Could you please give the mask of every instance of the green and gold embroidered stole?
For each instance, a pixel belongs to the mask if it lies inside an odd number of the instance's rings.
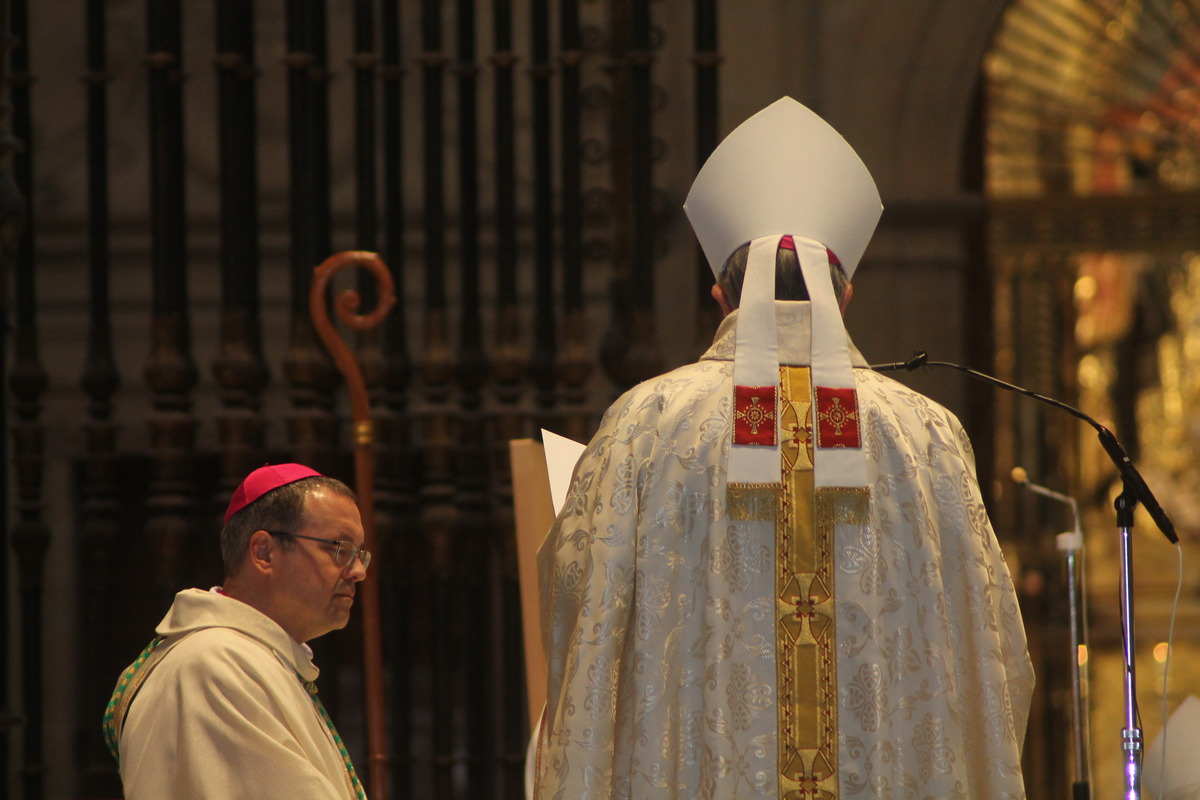
[[[129,705],[148,674],[163,653],[157,649],[164,640],[163,636],[157,636],[127,668],[122,674],[106,707],[103,718],[102,727],[106,745],[120,769],[119,739]]]
[[[347,748],[329,714],[318,696],[316,684],[310,681],[305,681],[297,672],[297,676],[309,694],[319,715],[326,725],[341,756],[352,791],[359,800],[365,800],[365,793],[352,762]]]
[[[120,756],[119,747],[120,735],[129,706],[147,676],[169,648],[158,649],[166,638],[158,636],[146,647],[138,657],[123,673],[116,686],[104,713],[102,726],[106,744],[120,769]],[[316,683],[305,680],[297,671],[296,676],[312,699],[315,709],[329,731],[343,761],[349,787],[358,800],[365,800],[365,793],[352,762],[346,746],[318,695]]]

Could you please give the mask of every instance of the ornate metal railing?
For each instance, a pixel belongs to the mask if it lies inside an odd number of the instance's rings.
[[[0,659],[0,795],[114,797],[120,781],[100,739],[99,717],[118,671],[134,656],[176,590],[221,581],[215,538],[221,512],[240,478],[264,461],[298,460],[352,482],[354,441],[345,391],[308,313],[314,268],[338,249],[378,250],[390,270],[398,302],[385,323],[352,339],[370,399],[388,753],[367,753],[360,624],[316,643],[323,693],[361,765],[386,765],[395,797],[520,797],[526,729],[507,442],[546,426],[582,439],[614,391],[653,374],[666,363],[655,324],[655,271],[668,248],[661,235],[682,197],[668,197],[654,176],[664,157],[695,164],[716,142],[716,3],[697,0],[691,13],[695,39],[671,31],[695,65],[687,86],[656,85],[656,60],[669,35],[656,25],[650,0],[353,1],[292,0],[282,3],[83,0],[84,14],[64,3],[0,0],[0,258],[4,264],[5,408],[6,543],[0,563],[0,633],[12,658]],[[50,614],[46,584],[58,585],[74,574],[66,616]],[[668,97],[686,140],[656,132]],[[74,159],[83,164],[78,191],[53,172]],[[367,309],[377,301],[370,281],[358,284]],[[81,342],[82,368],[68,357],[72,337]],[[76,136],[69,111],[85,108]],[[707,267],[689,263],[706,289]]]

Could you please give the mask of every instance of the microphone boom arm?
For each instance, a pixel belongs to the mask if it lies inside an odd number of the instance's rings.
[[[951,368],[997,387],[1030,397],[1064,411],[1092,426],[1096,431],[1102,447],[1113,462],[1121,476],[1124,485],[1133,492],[1137,500],[1144,506],[1159,529],[1172,544],[1178,544],[1178,537],[1173,524],[1134,465],[1127,453],[1110,430],[1082,411],[1063,402],[1002,380],[962,365],[939,361],[929,361],[926,351],[917,351],[909,361],[872,365],[871,369],[880,372],[898,371],[902,370],[912,372],[924,366]]]

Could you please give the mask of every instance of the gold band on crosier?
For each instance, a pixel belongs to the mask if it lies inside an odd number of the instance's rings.
[[[360,420],[353,423],[353,436],[355,445],[370,445],[373,441],[373,428],[371,420]]]

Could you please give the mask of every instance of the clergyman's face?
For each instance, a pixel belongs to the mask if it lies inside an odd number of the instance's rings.
[[[337,564],[334,557],[335,545],[292,537],[292,548],[282,551],[283,563],[274,589],[282,618],[277,620],[295,640],[305,642],[347,625],[354,600],[357,584],[365,578],[366,571],[358,557],[345,566]],[[359,511],[353,500],[323,487],[316,487],[306,494],[301,527],[291,532],[302,536],[345,541],[360,548],[364,543],[364,532]]]

